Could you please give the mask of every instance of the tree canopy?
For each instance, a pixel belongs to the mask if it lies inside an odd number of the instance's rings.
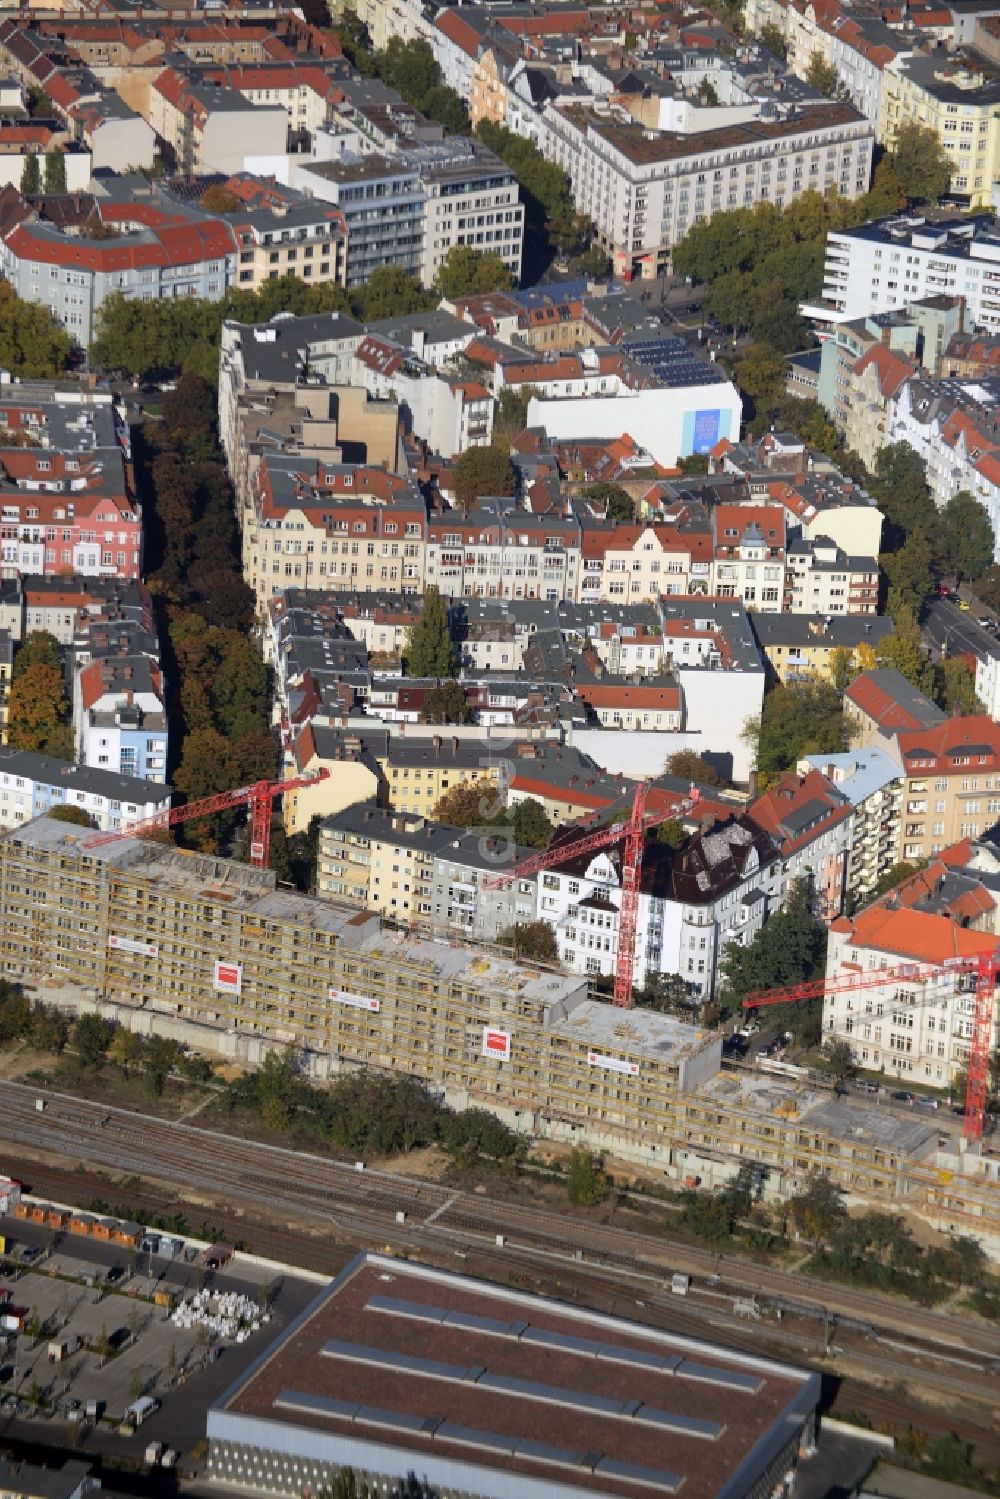
[[[806,70],[806,80],[819,92],[828,98],[832,98],[837,90],[839,79],[836,67],[825,59],[818,50],[813,52]]]
[[[65,193],[67,189],[65,156],[62,150],[57,147],[52,147],[45,153],[44,164],[44,189],[46,194],[56,195]]]
[[[39,664],[48,666],[57,671],[61,670],[61,662],[59,645],[54,635],[47,631],[29,631],[18,646],[14,658],[12,675],[14,682],[31,666]]]
[[[69,334],[59,324],[47,307],[18,298],[7,281],[0,280],[0,365],[14,374],[30,379],[56,379],[66,368],[71,346]]]
[[[77,826],[89,828],[96,828],[97,824],[94,818],[82,807],[71,804],[61,804],[50,808],[47,814],[51,819]]]
[[[813,912],[811,883],[801,880],[792,885],[783,908],[771,915],[748,946],[730,942],[725,949],[720,966],[721,978],[719,1001],[725,1012],[736,1012],[748,994],[804,981],[820,976],[824,967],[827,937],[826,929]],[[806,1020],[806,1010],[796,1019],[800,1006],[775,1006],[774,1016],[791,1016],[790,1028]]]
[[[420,717],[423,723],[435,725],[464,725],[472,722],[474,717],[473,711],[460,684],[453,679],[441,683],[430,690],[425,697]]]
[[[664,768],[666,774],[680,777],[707,787],[716,787],[722,785],[722,779],[711,763],[692,749],[681,749],[668,756]]]
[[[584,251],[594,227],[576,212],[568,178],[559,166],[547,160],[533,143],[497,123],[482,119],[476,126],[476,135],[505,162],[517,178],[525,206],[525,242],[526,260],[535,263],[543,262],[553,251],[570,255]]]
[[[552,963],[558,962],[558,946],[554,930],[544,919],[514,924],[500,932],[498,939],[499,945],[512,948],[515,959]]]
[[[15,749],[37,751],[65,760],[74,759],[74,742],[72,729],[69,723],[69,707],[60,670],[40,660],[29,665],[12,681],[7,700],[7,742]]]
[[[449,251],[435,277],[435,289],[443,298],[452,299],[466,295],[507,290],[512,286],[512,276],[500,255],[494,251],[480,252],[467,245],[453,245]]]
[[[914,203],[935,202],[948,190],[951,174],[951,159],[943,147],[935,129],[910,122],[899,127],[894,146],[888,157],[890,165],[908,199]]]
[[[941,531],[943,560],[959,581],[965,580],[978,581],[993,563],[995,542],[991,521],[983,504],[967,491],[958,491],[944,507],[941,513]]]
[[[747,742],[757,750],[757,766],[764,781],[770,781],[783,772],[794,767],[803,755],[837,752],[846,748],[846,732],[840,695],[831,684],[821,680],[810,680],[790,685],[778,685],[766,695],[760,720],[751,720],[744,731]]]
[[[506,822],[505,808],[496,784],[490,779],[485,777],[478,780],[462,782],[452,787],[441,796],[434,809],[435,819],[457,827],[470,828],[500,826]]]
[[[516,491],[517,475],[509,456],[498,448],[474,446],[466,449],[455,461],[452,472],[452,482],[457,503],[463,509],[470,509],[480,498],[512,496]]]
[[[403,651],[403,660],[409,676],[453,679],[457,676],[460,664],[451,634],[448,607],[437,586],[432,584],[425,590],[420,617],[409,631]]]

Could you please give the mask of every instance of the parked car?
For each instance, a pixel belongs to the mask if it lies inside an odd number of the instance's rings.
[[[915,1096],[910,1092],[903,1090],[898,1090],[890,1093],[890,1097],[891,1101],[913,1105],[915,1101]]]
[[[924,1095],[917,1097],[916,1102],[918,1107],[926,1108],[934,1110],[938,1109],[939,1105],[939,1100],[931,1096]]]

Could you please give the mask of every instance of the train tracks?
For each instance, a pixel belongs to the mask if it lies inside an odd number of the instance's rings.
[[[869,1325],[869,1332],[846,1352],[856,1366],[881,1379],[913,1380],[917,1376],[943,1396],[964,1400],[978,1399],[996,1369],[996,1337],[993,1329],[933,1312],[920,1312],[921,1336],[913,1335],[914,1309],[885,1298],[768,1267],[647,1232],[455,1191],[437,1184],[230,1136],[191,1124],[176,1123],[47,1092],[44,1112],[36,1111],[37,1089],[2,1081],[0,1101],[4,1137],[25,1147],[72,1157],[215,1203],[232,1202],[243,1211],[256,1202],[292,1220],[366,1243],[448,1257],[487,1256],[494,1267],[515,1265],[592,1287],[598,1299],[624,1294],[704,1336],[723,1328],[727,1342],[759,1350],[764,1330],[738,1334],[731,1319],[733,1296],[756,1297],[787,1308],[795,1332],[787,1336],[770,1322],[770,1335],[788,1354],[821,1353],[827,1334],[814,1325],[825,1311]],[[715,1305],[678,1307],[676,1299],[661,1292],[665,1277],[681,1268],[718,1285]],[[906,1354],[874,1342],[879,1330],[905,1340]]]

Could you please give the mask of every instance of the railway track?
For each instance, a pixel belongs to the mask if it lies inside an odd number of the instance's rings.
[[[681,1267],[717,1276],[737,1294],[753,1294],[821,1306],[912,1336],[912,1308],[875,1295],[818,1283],[808,1276],[771,1270],[697,1246],[612,1224],[597,1224],[542,1208],[473,1197],[433,1183],[376,1171],[357,1171],[346,1163],[94,1104],[48,1092],[45,1112],[35,1110],[36,1089],[0,1082],[5,1134],[29,1148],[78,1154],[108,1169],[135,1174],[203,1194],[214,1204],[221,1195],[242,1203],[266,1199],[270,1208],[324,1230],[360,1236],[363,1241],[453,1254],[463,1244],[496,1250],[497,1234],[509,1241],[504,1248],[571,1260],[577,1253],[609,1272],[632,1277],[639,1288]],[[930,1360],[937,1349],[959,1350],[982,1359],[984,1373],[996,1360],[997,1346],[994,1330],[922,1310],[925,1345],[919,1352]],[[939,1376],[943,1393],[974,1394],[954,1367]],[[396,1212],[406,1212],[405,1227],[396,1224]],[[898,1362],[888,1355],[880,1361],[885,1368]]]
[[[438,1263],[494,1279],[500,1279],[621,1316],[632,1317],[699,1340],[712,1337],[749,1354],[771,1353],[816,1365],[828,1376],[826,1402],[833,1415],[862,1412],[877,1426],[901,1430],[914,1424],[931,1435],[952,1433],[973,1446],[979,1463],[1000,1467],[1000,1433],[994,1430],[987,1413],[979,1425],[971,1417],[971,1398],[982,1401],[983,1381],[957,1394],[953,1412],[924,1405],[911,1395],[905,1399],[856,1377],[836,1378],[822,1357],[818,1339],[806,1331],[789,1329],[779,1337],[771,1324],[751,1335],[720,1310],[702,1309],[649,1285],[649,1277],[570,1259],[551,1250],[508,1242],[501,1251],[482,1231],[475,1237],[446,1230],[429,1236],[425,1252]],[[328,1231],[316,1236],[253,1219],[240,1209],[235,1215],[220,1203],[211,1209],[219,1227],[231,1237],[248,1236],[256,1252],[283,1262],[333,1274],[356,1252],[348,1237],[333,1239]],[[83,1194],[108,1195],[108,1180],[45,1164],[22,1173],[34,1178],[38,1193],[69,1202]],[[129,1191],[129,1206],[158,1215],[178,1210],[177,1196],[156,1194],[148,1179]],[[871,1369],[874,1378],[914,1384],[915,1366],[894,1364],[876,1354],[863,1359],[852,1349],[851,1358]],[[395,1239],[394,1224],[377,1241]]]

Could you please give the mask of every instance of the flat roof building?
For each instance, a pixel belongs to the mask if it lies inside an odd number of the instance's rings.
[[[343,1466],[379,1492],[412,1478],[441,1495],[481,1499],[564,1499],[587,1494],[616,1499],[683,1492],[684,1499],[734,1499],[773,1492],[812,1445],[821,1377],[811,1372],[433,1268],[373,1254],[360,1254],[209,1410],[207,1422],[209,1479],[216,1483],[292,1495],[325,1489]]]

